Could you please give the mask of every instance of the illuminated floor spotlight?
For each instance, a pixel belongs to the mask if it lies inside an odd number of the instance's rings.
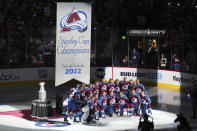
[[[18,117],[9,115],[1,115],[0,113],[0,125],[5,125],[6,127],[15,128],[23,128],[24,130],[30,130],[28,129],[37,130],[45,130],[50,131],[54,130],[65,131],[65,130],[74,131],[80,129],[80,131],[93,131],[91,130],[98,131],[108,131],[127,130],[133,130],[137,131],[139,123],[140,117],[136,116],[126,117],[111,117],[101,118],[97,123],[92,125],[90,124],[85,124],[78,123],[71,125],[70,125],[63,123],[64,119],[62,116],[62,118],[58,118],[48,119],[48,121],[55,121],[52,124],[46,121],[45,122],[35,121],[31,121],[27,120],[22,117]],[[176,114],[158,110],[153,110],[151,116],[154,120],[154,129],[159,129],[174,128],[174,130],[177,126],[178,125],[173,122],[177,118]],[[15,122],[13,125],[13,121]]]

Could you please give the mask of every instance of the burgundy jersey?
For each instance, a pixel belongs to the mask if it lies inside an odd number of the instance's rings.
[[[112,84],[109,83],[107,88],[108,90],[108,92],[114,92],[115,90],[115,86],[116,85]]]
[[[98,104],[98,99],[96,98],[93,102],[94,106],[97,106]]]
[[[84,88],[81,92],[81,96],[83,97],[86,96],[86,90]]]
[[[100,91],[101,92],[107,92],[107,83],[102,83],[99,85]]]
[[[121,88],[120,89],[120,84],[115,84],[115,93],[119,94],[118,93],[120,92]]]
[[[116,100],[117,104],[124,105],[128,103],[128,98],[125,96],[121,97],[120,97]]]
[[[88,96],[88,94],[92,93],[94,91],[91,89],[89,87],[86,91],[85,95]]]
[[[121,91],[126,92],[124,91],[128,92],[129,88],[129,83],[127,82],[122,82],[121,85]]]
[[[139,97],[135,95],[131,95],[129,98],[129,100],[132,104],[136,104],[139,105],[140,103]]]
[[[142,86],[138,85],[135,87],[134,88],[135,92],[137,93],[141,93],[143,90],[145,92],[144,88]]]
[[[93,94],[99,94],[99,87],[97,86],[93,88]]]
[[[108,96],[107,99],[107,105],[110,106],[114,106],[112,105],[116,104],[116,97],[114,96]]]

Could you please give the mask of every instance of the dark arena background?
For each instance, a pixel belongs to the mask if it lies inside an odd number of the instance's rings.
[[[101,131],[135,131],[139,130],[144,131],[154,130],[163,131],[197,131],[197,40],[197,0],[94,0],[0,0],[0,131],[34,131],[38,130],[49,131],[72,131],[79,130],[83,131],[88,130]],[[90,73],[82,79],[90,79],[90,83],[86,83],[85,87],[98,81],[101,82],[104,78],[108,84],[111,78],[114,80],[118,79],[121,81],[126,77],[128,81],[132,79],[135,84],[138,79],[144,87],[151,100],[152,113],[147,115],[149,120],[145,121],[145,117],[136,115],[128,116],[125,108],[123,111],[123,116],[118,116],[115,112],[111,118],[106,113],[106,117],[89,123],[75,122],[67,122],[65,119],[65,108],[61,106],[65,104],[65,100],[73,94],[71,89],[84,85],[80,80],[72,79],[62,84],[56,84],[58,75],[57,71],[58,55],[68,53],[67,46],[61,49],[61,45],[57,46],[60,43],[56,36],[65,34],[65,32],[76,32],[81,35],[77,41],[90,46],[90,50],[77,50],[77,53],[89,53],[90,67],[89,65]],[[68,10],[70,12],[60,12],[66,16],[60,19],[62,23],[57,23],[60,13],[57,13],[57,5],[60,4],[60,9],[64,8],[60,3],[71,4],[76,3],[81,4],[87,3],[90,8],[91,13],[90,17],[81,11],[85,8],[79,9],[77,5]],[[82,61],[81,57],[71,57],[67,60],[75,60],[78,65]],[[61,40],[65,44],[70,45],[74,43],[75,34],[69,41]],[[89,41],[83,39],[88,31],[90,35]],[[72,25],[76,20],[82,23],[77,23],[77,27]],[[149,129],[151,123],[154,124],[154,128]],[[65,64],[69,64],[69,61],[63,59]],[[69,74],[74,74],[73,70],[69,70]],[[61,76],[60,79],[69,78],[66,76]],[[82,70],[78,70],[76,74],[80,74]],[[146,124],[140,123],[141,118]],[[42,115],[34,113],[39,111]],[[91,24],[87,23],[91,20]]]

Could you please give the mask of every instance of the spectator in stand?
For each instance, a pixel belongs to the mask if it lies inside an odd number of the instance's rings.
[[[160,65],[161,69],[166,69],[167,65],[167,59],[162,52],[161,56]]]
[[[120,61],[117,57],[117,56],[114,57],[114,61],[113,65],[116,66],[120,66]]]
[[[129,66],[131,62],[128,57],[129,56],[125,56],[122,61],[121,66],[129,67],[127,66]]]
[[[173,56],[173,62],[174,70],[179,70],[180,68],[180,61],[176,54],[176,52]]]
[[[139,54],[137,50],[136,50],[134,47],[131,55],[131,59],[130,57],[131,61],[131,66],[134,67],[138,67],[139,58]]]
[[[147,52],[146,57],[146,67],[150,68],[151,66],[151,62],[152,54],[152,50],[153,50],[151,45],[150,44],[149,42],[148,45],[147,50],[146,54]]]

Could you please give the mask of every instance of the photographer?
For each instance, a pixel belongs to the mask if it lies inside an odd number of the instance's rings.
[[[196,119],[197,118],[196,114],[197,108],[197,80],[193,80],[192,82],[193,84],[190,94],[188,94],[188,96],[191,101],[192,106],[193,116],[190,118]]]
[[[152,122],[147,119],[151,116],[146,115],[148,114],[142,114],[144,115],[140,117],[140,121],[138,127],[138,130],[141,131],[152,131],[154,128],[153,118],[151,117],[152,118]],[[145,121],[141,121],[142,119]]]

